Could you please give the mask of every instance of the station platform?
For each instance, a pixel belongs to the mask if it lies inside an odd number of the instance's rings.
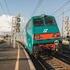
[[[0,45],[0,70],[36,70],[28,54],[25,50],[23,46],[22,45],[18,43],[17,47],[14,48],[9,46],[9,45],[6,44],[8,43],[3,43],[1,44]]]

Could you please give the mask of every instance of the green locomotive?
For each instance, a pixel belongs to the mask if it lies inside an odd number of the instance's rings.
[[[59,47],[60,49],[61,43],[61,39],[59,29],[56,22],[55,18],[53,16],[45,15],[41,15],[39,16],[35,16],[30,19],[27,24],[25,28],[26,32],[25,30],[26,34],[26,49],[28,49],[29,53],[35,55],[41,54],[38,52],[43,52],[44,49],[50,49],[54,51],[58,50]]]

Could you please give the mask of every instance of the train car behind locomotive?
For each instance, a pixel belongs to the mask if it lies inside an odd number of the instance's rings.
[[[43,50],[48,49],[52,50],[53,51],[57,51],[58,49],[59,47],[60,49],[61,43],[61,39],[59,29],[56,22],[55,18],[53,16],[45,15],[41,15],[39,16],[35,16],[31,18],[28,22],[26,26],[26,30],[25,28],[26,32],[26,42],[27,40],[26,45],[27,43],[26,47],[30,53],[31,54],[37,55],[41,53],[38,52],[43,52]]]

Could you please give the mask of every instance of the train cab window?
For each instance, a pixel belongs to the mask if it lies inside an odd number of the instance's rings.
[[[34,19],[34,26],[40,26],[44,25],[43,20],[44,19],[38,18],[36,19]]]
[[[56,23],[55,18],[51,17],[45,17],[45,24],[55,24]]]

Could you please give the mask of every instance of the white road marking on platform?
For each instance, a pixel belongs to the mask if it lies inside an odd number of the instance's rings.
[[[19,63],[20,53],[20,49],[18,44],[18,47],[17,58],[15,66],[15,70],[19,70]]]
[[[31,61],[30,57],[29,56],[23,47],[21,46],[22,47],[25,54],[28,59],[28,63],[29,63],[30,70],[36,70],[32,62]]]

